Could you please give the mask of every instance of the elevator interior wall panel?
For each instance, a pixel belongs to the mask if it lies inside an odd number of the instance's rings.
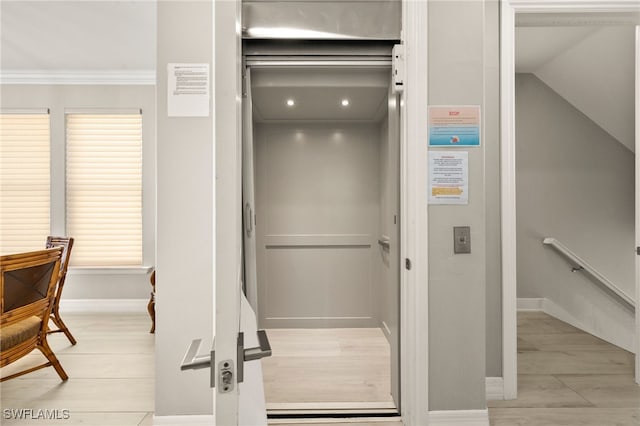
[[[258,276],[260,324],[266,328],[332,327],[372,327],[378,325],[376,310],[376,266],[379,201],[378,175],[379,153],[379,129],[375,123],[276,123],[256,126],[256,169],[258,233]]]

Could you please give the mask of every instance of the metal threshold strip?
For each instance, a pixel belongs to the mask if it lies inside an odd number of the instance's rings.
[[[316,425],[320,423],[325,424],[337,423],[342,425],[346,422],[353,425],[363,424],[369,426],[378,423],[387,424],[390,422],[402,423],[402,417],[398,415],[391,416],[352,416],[346,417],[308,416],[288,417],[276,418],[268,417],[268,425],[279,425],[277,424],[290,425],[293,423],[302,425],[307,424]]]
[[[268,418],[303,418],[326,417],[332,418],[357,417],[389,417],[398,416],[398,410],[393,402],[367,402],[356,401],[352,402],[315,402],[293,403],[266,403]]]

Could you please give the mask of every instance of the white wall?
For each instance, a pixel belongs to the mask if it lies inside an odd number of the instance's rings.
[[[0,104],[3,109],[20,108],[49,108],[51,128],[51,235],[66,235],[65,226],[65,108],[84,109],[91,111],[98,109],[142,109],[143,125],[143,265],[155,266],[155,143],[156,129],[155,90],[154,86],[90,85],[1,85]],[[147,274],[135,273],[124,268],[116,273],[88,273],[80,268],[70,268],[63,295],[63,300],[78,299],[148,299],[151,288]],[[46,241],[43,237],[43,248]]]
[[[182,372],[179,368],[181,360],[192,339],[203,338],[203,354],[211,348],[213,330],[214,248],[214,166],[213,107],[209,117],[195,118],[167,117],[167,63],[212,63],[213,47],[213,20],[212,1],[160,1],[158,5],[157,104],[158,120],[157,175],[157,299],[155,416],[207,415],[213,412],[212,390],[209,386],[209,369]]]
[[[429,206],[429,410],[469,410],[486,408],[485,389],[486,352],[485,301],[487,296],[485,268],[486,254],[485,189],[485,145],[498,143],[494,135],[485,131],[481,147],[463,149],[469,152],[469,204],[457,206]],[[485,2],[469,1],[431,1],[429,5],[428,35],[429,39],[429,105],[476,105],[485,106],[484,79],[485,66],[484,47]],[[453,226],[471,226],[471,254],[453,254]]]
[[[634,295],[634,198],[634,155],[602,129],[532,74],[518,74],[516,80],[516,118],[518,297],[545,297],[583,324],[586,329],[596,334],[613,332],[618,344],[630,349],[633,330],[633,315],[602,290],[584,273],[570,271],[571,265],[551,248],[542,244],[543,237],[555,237],[630,295]]]
[[[131,1],[111,0],[89,1],[67,0],[22,0],[18,1],[1,1],[0,6],[0,41],[2,45],[0,66],[3,72],[22,74],[33,72],[83,72],[136,71],[153,72],[155,65],[156,27],[156,1],[138,0]]]

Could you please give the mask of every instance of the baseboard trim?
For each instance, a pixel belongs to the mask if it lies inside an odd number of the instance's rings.
[[[502,377],[486,377],[485,381],[486,385],[486,397],[487,401],[491,401],[504,400],[504,381]]]
[[[552,301],[545,298],[544,311],[545,313],[551,316],[569,324],[583,331],[599,338],[605,341],[628,351],[634,353],[635,349],[633,341],[632,335],[627,339],[608,332],[609,328],[607,327],[603,327],[599,330],[585,323],[568,312],[563,308]]]
[[[544,298],[517,298],[517,311],[544,311],[544,307],[546,299]]]
[[[382,321],[382,330],[386,337],[389,342],[391,339],[391,331],[385,321]]]
[[[172,426],[194,425],[195,426],[209,426],[215,424],[215,419],[213,415],[193,415],[171,416],[159,416],[153,415],[153,425]]]
[[[488,409],[482,410],[457,410],[435,411],[429,411],[429,425],[432,426],[448,425],[469,426],[489,426],[489,420]]]
[[[136,313],[147,312],[148,299],[62,299],[60,302],[60,309],[62,312],[85,313]]]

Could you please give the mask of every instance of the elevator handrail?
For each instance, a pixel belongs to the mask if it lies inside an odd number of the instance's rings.
[[[616,285],[599,272],[590,264],[581,258],[563,244],[553,237],[545,237],[542,244],[550,245],[578,266],[572,268],[572,272],[584,270],[592,276],[599,282],[619,298],[631,307],[635,309],[635,301],[626,293]]]

